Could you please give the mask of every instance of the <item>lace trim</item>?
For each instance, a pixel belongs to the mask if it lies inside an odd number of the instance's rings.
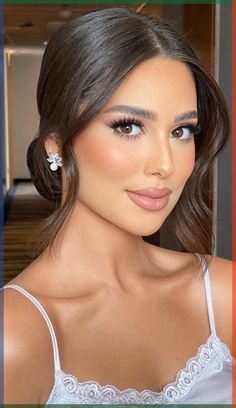
[[[228,346],[215,335],[210,335],[205,344],[200,346],[196,356],[189,359],[185,367],[178,372],[176,376],[175,381],[165,386],[160,392],[156,392],[148,390],[140,391],[130,388],[121,390],[112,385],[102,385],[95,381],[79,382],[75,376],[65,373],[61,370],[57,370],[57,378],[61,383],[64,389],[63,396],[67,392],[74,402],[78,402],[84,404],[136,404],[159,404],[172,403],[178,401],[190,393],[190,392],[198,380],[209,371],[210,365],[215,372],[222,370],[223,364],[222,362],[223,358],[232,359]],[[53,403],[56,397],[57,392],[56,385],[58,385],[57,381],[54,386],[48,402]]]

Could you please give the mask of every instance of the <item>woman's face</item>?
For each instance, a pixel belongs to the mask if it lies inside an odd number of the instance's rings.
[[[178,201],[185,184],[190,176],[194,166],[195,156],[195,147],[193,134],[196,130],[197,120],[197,101],[195,85],[191,74],[186,66],[179,61],[156,57],[143,62],[129,73],[98,115],[83,133],[74,139],[74,149],[79,167],[80,181],[78,199],[80,203],[111,223],[133,234],[140,236],[150,235],[159,229]],[[150,200],[141,197],[144,207],[139,205],[136,201],[137,196],[130,195],[126,192],[153,187],[160,189],[167,188],[172,191],[165,200],[151,200],[154,208],[148,208]]]

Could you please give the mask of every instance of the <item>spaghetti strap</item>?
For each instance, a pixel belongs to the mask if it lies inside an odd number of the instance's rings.
[[[10,284],[11,285],[6,285],[1,288],[2,289],[10,288],[15,289],[20,292],[33,302],[34,304],[39,310],[43,316],[47,324],[51,337],[53,349],[54,363],[55,372],[56,371],[61,370],[60,363],[58,348],[55,331],[54,332],[53,326],[45,310],[42,305],[41,305],[37,299],[24,289],[18,285]]]
[[[206,270],[204,274],[204,278],[205,290],[207,304],[208,314],[210,326],[211,334],[217,335],[216,334],[215,321],[213,304],[212,297],[211,284],[209,272],[208,268],[206,268]],[[205,263],[205,261],[203,257],[198,254],[197,254],[200,259],[200,260],[202,267]]]
[[[210,277],[208,267],[205,274],[204,273],[205,289],[207,302],[209,321],[210,322],[211,334],[217,335],[216,334],[215,323],[214,311],[213,306],[212,295]]]
[[[212,334],[216,336],[216,331],[215,320],[213,304],[212,300],[211,287],[211,281],[209,272],[205,258],[201,255],[197,253],[196,254],[200,262],[204,277],[204,282],[206,298],[208,315],[211,333]]]

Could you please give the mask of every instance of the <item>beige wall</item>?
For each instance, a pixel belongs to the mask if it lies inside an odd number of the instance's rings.
[[[36,89],[42,56],[43,55],[34,55],[20,54],[13,54],[11,61],[12,63],[12,95],[13,131],[13,178],[29,178],[29,174],[26,163],[26,155],[27,147],[34,137],[38,129],[39,117],[37,110],[36,99]]]

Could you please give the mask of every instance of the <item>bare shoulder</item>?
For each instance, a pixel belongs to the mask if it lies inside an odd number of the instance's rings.
[[[223,285],[223,289],[229,288],[228,289],[228,290],[232,291],[232,274],[233,262],[230,260],[223,258],[215,256],[212,256],[206,255],[206,258],[208,262],[208,268],[211,279],[214,280],[215,284],[222,285]]]
[[[14,289],[8,288],[3,289],[4,303],[4,404],[35,404],[41,402],[42,394],[45,390],[45,381],[47,381],[49,389],[52,388],[53,374],[53,361],[50,337],[46,324],[42,316],[34,305],[23,295]]]
[[[153,264],[160,270],[162,270],[166,277],[168,275],[173,275],[179,274],[180,271],[184,271],[187,267],[187,269],[194,267],[196,268],[197,263],[194,255],[189,253],[185,253],[178,251],[161,247],[145,242],[144,241],[144,246],[149,257]]]
[[[210,277],[212,292],[212,298],[215,317],[216,329],[217,334],[229,347],[231,351],[232,348],[232,275],[233,265],[232,261],[222,258],[214,256],[211,259],[208,255],[207,258],[209,262],[208,269]]]
[[[210,278],[214,315],[215,316],[216,332],[223,342],[228,345],[229,349],[232,350],[232,274],[233,264],[231,260],[229,260],[215,256],[205,255],[205,257],[208,263],[208,269]],[[147,248],[150,254],[152,260],[161,270],[163,274],[180,280],[186,288],[187,282],[190,282],[190,293],[196,298],[196,302],[201,302],[202,305],[202,272],[196,257],[191,253],[185,253],[157,247],[150,245]],[[196,285],[196,282],[201,283]]]

